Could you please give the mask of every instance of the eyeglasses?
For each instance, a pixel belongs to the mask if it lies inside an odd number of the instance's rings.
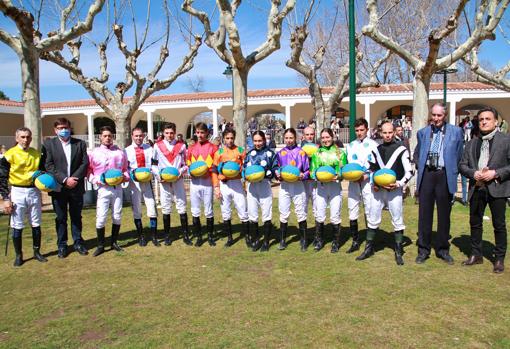
[[[67,126],[57,126],[56,129],[59,130],[69,129],[69,127]]]
[[[430,115],[438,117],[445,115],[446,114],[435,114],[433,113]]]

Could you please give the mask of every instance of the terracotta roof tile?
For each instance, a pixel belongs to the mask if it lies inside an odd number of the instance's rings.
[[[23,103],[22,102],[7,100],[0,100],[0,105],[2,106],[19,107],[23,107]]]
[[[212,92],[186,93],[163,95],[157,95],[149,97],[145,103],[178,102],[185,102],[215,100],[222,99],[229,100],[231,97],[231,91],[226,92]],[[309,97],[308,88],[267,89],[253,90],[248,91],[248,96],[252,98],[295,96]],[[388,84],[377,87],[362,88],[361,93],[373,94],[396,93],[401,93],[412,92],[412,84]],[[42,109],[48,109],[83,107],[93,107],[97,105],[91,98],[90,100],[84,100],[42,103]],[[490,85],[478,82],[452,82],[448,84],[448,90],[498,90]],[[443,83],[431,83],[430,91],[440,91],[443,87]],[[0,101],[0,105],[17,106],[22,106],[22,102],[6,101]],[[332,91],[332,87],[324,87],[323,92],[327,94]]]

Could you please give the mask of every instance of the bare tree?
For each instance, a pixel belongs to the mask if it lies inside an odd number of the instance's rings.
[[[465,38],[460,38],[463,42],[450,48],[442,46],[457,29],[467,2],[467,0],[460,0],[450,15],[443,24],[438,23],[430,32],[427,38],[428,42],[428,49],[424,60],[419,52],[414,52],[406,47],[391,33],[383,33],[384,29],[380,25],[378,0],[367,0],[367,8],[369,15],[369,23],[363,27],[363,33],[404,60],[413,70],[414,74],[413,85],[413,121],[415,130],[425,126],[428,118],[428,106],[430,82],[435,72],[447,68],[467,54],[484,40],[494,38],[494,32],[506,9],[510,0],[481,0],[476,12],[474,28],[470,35]],[[411,141],[412,148],[416,145],[416,139],[414,136]]]
[[[237,130],[236,137],[237,144],[245,144],[247,109],[248,74],[252,67],[280,48],[283,20],[295,6],[295,0],[287,0],[285,6],[281,6],[282,0],[272,0],[267,20],[267,29],[266,40],[252,52],[245,56],[242,49],[240,35],[235,21],[238,8],[241,4],[241,0],[216,0],[216,4],[219,9],[219,22],[218,27],[214,32],[211,26],[211,21],[207,13],[193,7],[193,0],[183,0],[182,9],[199,20],[205,29],[205,43],[217,54],[220,59],[232,67],[233,91],[234,126]]]
[[[321,40],[313,42],[314,49],[312,54],[305,54],[306,41],[309,36],[308,28],[313,12],[317,10],[315,1],[311,0],[303,18],[302,24],[294,26],[291,36],[291,55],[286,65],[295,70],[305,78],[313,104],[318,131],[327,126],[326,122],[329,118],[338,108],[343,98],[349,94],[349,67],[347,42],[343,42],[343,47],[338,46],[334,47],[336,54],[335,64],[331,62],[334,60],[330,58],[324,74],[322,80],[333,87],[329,98],[325,100],[321,86],[320,72],[325,61],[325,56],[334,33],[337,38],[342,36],[337,33],[347,32],[347,25],[338,25],[335,21],[331,23],[318,22],[316,32]],[[357,88],[380,85],[377,78],[377,72],[381,66],[390,56],[389,49],[383,56],[370,64],[370,71],[366,80],[357,77]],[[359,64],[363,59],[363,53],[358,49],[356,59]],[[329,28],[329,33],[324,33],[323,28]],[[359,37],[356,41],[356,47],[359,47]]]
[[[195,75],[195,76],[187,78],[187,85],[190,91],[195,93],[204,92],[204,77],[200,75]]]
[[[88,32],[92,29],[94,18],[101,10],[105,0],[96,0],[90,5],[84,21],[79,21],[73,26],[69,28],[69,23],[76,13],[77,0],[70,0],[65,8],[61,11],[59,28],[48,33],[45,39],[40,31],[40,20],[43,7],[43,0],[40,5],[33,13],[24,8],[22,0],[17,7],[9,0],[0,0],[0,11],[15,24],[18,33],[12,34],[5,28],[0,28],[0,41],[9,46],[17,55],[21,64],[22,86],[22,100],[24,104],[24,125],[30,128],[33,134],[33,146],[39,148],[42,140],[41,129],[40,89],[39,80],[39,58],[48,51],[59,50],[68,42]]]
[[[477,76],[480,81],[490,84],[500,89],[510,92],[510,78],[507,76],[510,71],[510,61],[502,68],[495,72],[485,68],[481,65],[478,59],[478,48],[475,48],[469,55],[465,57],[465,61],[470,65],[472,70]]]
[[[157,76],[169,55],[170,15],[167,2],[163,0],[163,7],[166,20],[166,25],[159,54],[150,72],[146,75],[141,74],[137,65],[141,54],[149,47],[160,40],[149,42],[150,16],[151,1],[147,1],[147,14],[144,27],[139,38],[137,33],[135,14],[130,0],[125,5],[131,8],[131,20],[133,27],[133,47],[129,48],[128,42],[124,37],[124,27],[120,22],[120,18],[117,14],[122,11],[114,0],[114,23],[112,29],[113,35],[118,48],[125,60],[125,68],[126,72],[124,80],[115,84],[115,88],[111,89],[108,84],[109,76],[107,69],[108,63],[107,49],[111,33],[107,35],[105,40],[96,45],[98,51],[100,68],[100,76],[96,77],[87,76],[80,67],[80,51],[82,44],[82,38],[67,44],[71,56],[67,58],[58,50],[47,52],[42,58],[52,62],[67,70],[71,79],[83,86],[89,94],[96,102],[115,123],[117,144],[123,148],[130,139],[130,125],[132,117],[144,101],[155,92],[168,88],[178,77],[192,69],[194,60],[201,45],[201,36],[197,35],[192,38],[193,41],[188,43],[188,52],[183,58],[180,64],[173,73],[163,79],[158,79]],[[134,87],[134,91],[130,97],[126,96],[127,92]]]

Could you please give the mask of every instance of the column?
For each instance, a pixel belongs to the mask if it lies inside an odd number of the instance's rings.
[[[449,101],[449,123],[453,125],[456,125],[456,103],[459,102],[460,102],[460,100],[454,99]]]
[[[291,105],[285,105],[285,118],[286,128],[290,128],[291,126]]]
[[[364,106],[364,117],[370,125],[370,103],[365,103]]]
[[[153,120],[153,115],[154,111],[152,110],[146,110],[147,122],[147,136],[150,140],[154,141],[154,137]]]
[[[212,109],[213,133],[213,138],[218,136],[218,109],[217,107],[213,107]]]
[[[94,143],[95,138],[94,137],[94,126],[93,122],[94,118],[94,112],[85,112],[86,117],[87,116],[88,136],[88,147],[89,149],[93,149],[95,144]]]

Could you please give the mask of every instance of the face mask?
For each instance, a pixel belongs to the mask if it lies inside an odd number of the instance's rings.
[[[64,139],[65,139],[69,138],[71,133],[69,129],[62,129],[58,131],[58,136]]]

